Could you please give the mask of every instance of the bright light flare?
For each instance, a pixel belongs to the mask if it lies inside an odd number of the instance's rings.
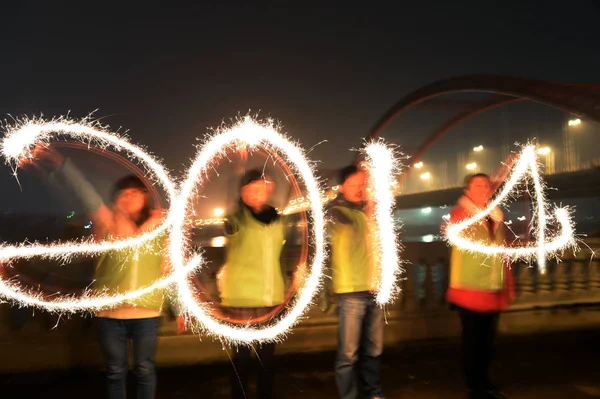
[[[474,147],[473,150],[475,152],[479,152],[483,150],[483,146],[481,145]]]
[[[88,145],[116,151],[124,151],[130,159],[142,165],[154,183],[163,187],[171,204],[175,201],[176,189],[168,173],[159,160],[151,156],[139,147],[132,144],[125,138],[110,132],[100,124],[87,118],[79,121],[62,117],[47,121],[36,119],[26,119],[6,128],[6,133],[0,145],[0,151],[5,158],[7,163],[12,165],[16,175],[19,163],[24,159],[33,157],[32,150],[39,145],[47,145],[53,140],[71,138],[84,142]],[[96,242],[92,240],[49,244],[34,243],[30,244],[12,245],[0,244],[0,262],[7,264],[14,260],[36,257],[54,259],[60,262],[65,262],[75,255],[92,255],[111,250],[120,250],[138,246],[142,251],[144,246],[165,232],[171,224],[172,218],[170,212],[162,223],[154,230],[135,237],[116,241],[106,241]],[[39,292],[25,288],[15,283],[0,280],[0,296],[17,302],[21,304],[58,312],[74,312],[83,310],[94,311],[117,305],[123,302],[139,298],[156,289],[163,288],[174,281],[173,275],[159,280],[150,286],[120,295],[109,295],[101,292],[94,294],[87,290],[82,297],[58,296],[49,301]]]
[[[477,168],[477,164],[474,162],[467,164],[466,167],[467,170],[473,170]]]
[[[397,284],[398,276],[402,271],[400,267],[401,261],[399,257],[398,230],[399,226],[394,221],[393,212],[395,203],[394,192],[395,176],[400,169],[400,165],[396,158],[392,149],[381,141],[377,141],[366,146],[365,150],[367,164],[370,170],[369,175],[373,189],[372,193],[375,205],[374,213],[376,232],[373,242],[375,247],[373,251],[378,255],[377,264],[379,272],[375,300],[380,305],[384,305],[392,301],[399,290]]]
[[[568,121],[568,126],[575,126],[581,124],[581,121],[578,117],[577,119],[571,120]]]
[[[431,173],[429,172],[425,172],[420,175],[420,178],[423,180],[427,180],[431,178]]]
[[[174,217],[174,221],[170,239],[170,252],[177,279],[177,300],[192,323],[192,329],[203,331],[232,343],[245,344],[260,341],[278,341],[294,325],[300,320],[321,285],[322,273],[322,266],[325,256],[325,224],[320,196],[321,188],[313,173],[311,166],[302,149],[282,135],[272,123],[262,124],[247,117],[230,127],[221,129],[201,146],[185,180],[182,184],[179,197],[171,208]],[[201,304],[196,301],[195,290],[188,278],[189,266],[184,266],[192,259],[198,261],[200,255],[189,255],[189,239],[184,232],[187,211],[192,208],[190,202],[197,186],[203,184],[208,171],[230,148],[236,149],[239,145],[251,147],[266,146],[283,154],[303,180],[307,191],[313,223],[313,235],[312,244],[315,251],[310,272],[296,297],[292,300],[290,308],[275,322],[260,326],[236,326],[222,322],[210,314],[205,304]]]
[[[450,243],[462,249],[485,254],[490,256],[499,255],[506,255],[515,260],[519,259],[529,261],[535,258],[542,274],[546,269],[546,257],[561,252],[570,246],[575,247],[573,223],[567,208],[555,208],[554,217],[550,215],[544,192],[544,184],[539,174],[535,146],[529,145],[524,148],[508,180],[501,191],[491,202],[488,207],[475,215],[458,223],[446,225],[446,237]],[[529,177],[534,187],[534,192],[530,195],[534,199],[533,216],[535,223],[531,224],[532,233],[537,239],[534,245],[515,248],[502,245],[489,245],[472,241],[461,233],[473,224],[479,222],[487,216],[498,206],[508,199],[516,184],[522,179]],[[550,221],[560,226],[559,232],[550,241],[546,241],[547,226]]]

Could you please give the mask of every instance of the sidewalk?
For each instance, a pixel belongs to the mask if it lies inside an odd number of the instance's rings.
[[[493,378],[511,398],[560,398],[571,399],[600,397],[600,328],[595,331],[583,331],[541,336],[513,337],[500,337],[498,341],[496,361],[493,368]],[[433,342],[407,343],[404,347],[386,348],[383,360],[383,383],[388,399],[403,398],[427,399],[440,398],[465,398],[458,360],[458,340],[443,340]],[[277,399],[337,398],[332,367],[334,354],[330,351],[316,354],[284,355],[279,358],[276,386]],[[60,398],[81,398],[90,399],[103,398],[103,376],[96,370],[79,370],[72,373],[61,372],[7,375],[0,375],[0,382],[5,391],[18,391],[21,397]],[[158,380],[158,398],[229,398],[229,382],[230,364],[214,364],[200,366],[159,369]],[[249,398],[255,397],[252,391]],[[135,397],[132,392],[129,397]]]

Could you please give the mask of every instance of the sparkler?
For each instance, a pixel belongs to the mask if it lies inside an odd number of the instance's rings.
[[[523,150],[507,182],[500,193],[491,202],[488,207],[475,215],[458,223],[448,225],[446,229],[447,240],[452,244],[462,249],[485,254],[490,256],[504,254],[515,260],[519,259],[529,261],[536,258],[541,273],[545,273],[546,263],[546,257],[564,250],[570,246],[575,246],[573,223],[567,208],[554,208],[554,217],[550,214],[544,193],[544,184],[539,174],[538,163],[535,146],[529,144]],[[480,221],[490,214],[497,206],[507,200],[519,181],[528,177],[532,180],[534,188],[534,199],[533,215],[536,222],[530,226],[531,232],[537,239],[533,245],[515,248],[502,245],[489,245],[472,241],[461,233],[471,225]],[[548,221],[556,221],[560,226],[560,231],[550,241],[546,241]]]
[[[259,341],[274,341],[280,339],[292,326],[298,322],[312,301],[321,284],[322,274],[322,266],[325,256],[324,217],[321,203],[319,182],[315,178],[311,167],[301,148],[284,137],[272,123],[261,124],[247,117],[230,128],[220,130],[202,146],[189,171],[187,179],[182,183],[179,195],[171,208],[174,217],[170,241],[170,253],[176,275],[177,287],[176,298],[187,316],[191,316],[192,328],[214,335],[231,342],[246,344]],[[293,167],[304,182],[311,202],[310,208],[313,220],[313,243],[315,251],[310,272],[298,294],[292,301],[290,308],[275,322],[260,326],[235,326],[221,322],[210,314],[205,305],[196,301],[193,287],[188,280],[188,271],[192,266],[184,266],[189,261],[201,263],[199,255],[188,256],[188,240],[184,232],[185,217],[196,187],[204,182],[203,177],[219,157],[230,148],[242,147],[255,148],[260,145],[269,147],[282,154]]]
[[[171,207],[163,223],[152,231],[133,238],[95,243],[90,241],[62,243],[47,245],[36,243],[29,245],[0,245],[0,261],[9,261],[34,257],[42,257],[66,261],[72,256],[83,254],[90,255],[109,250],[116,250],[143,245],[169,229],[170,234],[169,253],[175,271],[147,287],[117,295],[87,292],[80,298],[64,296],[59,300],[46,300],[41,293],[0,280],[0,296],[25,305],[38,307],[57,312],[96,311],[138,298],[175,283],[178,289],[176,295],[183,308],[201,330],[234,342],[248,342],[277,339],[298,321],[307,308],[321,283],[322,267],[325,255],[324,220],[320,199],[320,187],[302,150],[279,133],[272,124],[262,125],[248,118],[213,136],[201,149],[181,187],[181,195],[177,195],[175,187],[166,170],[159,161],[125,139],[109,132],[98,124],[85,120],[78,122],[65,118],[60,118],[47,122],[40,120],[27,120],[9,129],[0,146],[0,151],[8,162],[17,165],[25,158],[32,158],[32,148],[65,136],[77,139],[92,145],[126,152],[132,159],[141,162],[167,193]],[[188,238],[185,234],[186,214],[197,185],[204,182],[201,177],[227,149],[241,145],[251,147],[266,145],[282,151],[300,174],[307,188],[311,201],[315,252],[311,272],[289,311],[276,323],[262,327],[243,328],[227,325],[210,316],[204,305],[197,302],[188,280],[191,271],[202,268],[203,260],[200,254],[189,255]]]
[[[393,188],[395,172],[400,168],[392,149],[380,141],[371,143],[365,148],[366,160],[370,170],[370,176],[375,202],[374,214],[377,228],[374,243],[374,251],[378,256],[377,262],[379,270],[377,293],[375,299],[378,304],[383,305],[393,300],[398,289],[397,284],[397,278],[401,270],[401,262],[398,255],[397,228],[393,216],[393,210],[395,201]]]
[[[323,201],[319,184],[302,149],[282,135],[272,123],[261,124],[247,117],[230,128],[220,130],[202,146],[178,192],[168,173],[159,161],[124,138],[109,132],[99,124],[85,120],[78,122],[62,117],[48,122],[41,120],[26,120],[9,129],[0,146],[0,150],[8,162],[17,165],[24,159],[32,157],[32,148],[66,136],[100,148],[126,152],[129,157],[145,166],[146,170],[167,193],[171,207],[163,223],[154,230],[139,236],[118,241],[105,241],[98,243],[88,241],[51,244],[0,245],[0,262],[35,257],[42,257],[66,261],[72,256],[141,246],[168,230],[170,236],[168,252],[174,271],[148,287],[117,295],[87,292],[80,298],[64,296],[57,300],[48,300],[40,294],[0,279],[0,295],[22,304],[58,312],[95,311],[140,298],[156,289],[166,288],[174,284],[177,288],[173,295],[191,321],[194,328],[235,343],[278,340],[301,318],[321,285],[322,267],[325,256],[324,218],[322,208]],[[207,172],[228,149],[252,149],[263,146],[283,154],[304,182],[313,220],[313,243],[315,251],[310,272],[290,307],[278,321],[262,326],[235,326],[222,322],[210,314],[206,304],[197,302],[194,289],[189,280],[190,272],[201,268],[204,262],[201,255],[189,253],[189,238],[185,233],[188,211],[197,186],[204,184]],[[391,150],[380,141],[367,146],[365,150],[371,170],[372,181],[376,203],[375,214],[377,226],[376,241],[380,274],[376,300],[382,305],[392,300],[397,290],[396,281],[400,268],[395,225],[391,216],[393,208],[393,174],[399,168]]]
[[[0,145],[0,151],[7,163],[12,164],[15,176],[20,162],[33,157],[33,149],[39,145],[47,145],[50,141],[68,137],[84,142],[88,145],[116,151],[123,151],[133,160],[144,166],[146,171],[156,183],[163,187],[171,204],[176,200],[176,189],[168,173],[160,161],[126,139],[108,131],[98,123],[87,119],[76,121],[61,116],[48,122],[41,119],[27,119],[9,127]],[[120,250],[132,247],[140,247],[164,233],[172,224],[173,215],[169,213],[160,225],[153,230],[138,236],[117,241],[106,241],[96,242],[89,240],[44,245],[39,243],[16,245],[0,244],[0,262],[7,263],[15,260],[36,257],[54,259],[64,262],[76,255],[92,255],[111,250]],[[32,306],[58,312],[95,311],[141,297],[156,289],[162,288],[174,282],[174,276],[168,276],[147,287],[119,295],[92,294],[88,291],[81,297],[64,296],[60,299],[46,300],[41,293],[25,289],[17,284],[0,280],[0,296],[10,299],[24,305]],[[189,266],[197,266],[191,262]]]

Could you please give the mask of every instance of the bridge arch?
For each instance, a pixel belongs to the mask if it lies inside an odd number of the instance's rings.
[[[412,156],[412,162],[418,162],[431,147],[451,130],[462,123],[479,114],[503,105],[528,100],[544,104],[600,123],[600,85],[547,81],[511,76],[479,75],[467,75],[441,80],[418,89],[410,93],[401,99],[385,112],[372,128],[366,138],[366,142],[377,139],[385,128],[396,118],[406,111],[425,102],[446,94],[465,92],[485,92],[491,94],[480,100],[467,103],[467,106],[448,119],[429,136]]]

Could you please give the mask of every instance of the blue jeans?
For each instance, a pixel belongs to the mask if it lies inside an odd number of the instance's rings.
[[[339,321],[338,332],[338,348],[335,365],[336,378],[339,394],[342,399],[354,399],[359,397],[355,366],[358,362],[358,370],[366,398],[383,397],[380,379],[380,358],[383,348],[383,312],[370,293],[352,293],[350,294],[338,294],[337,299],[337,309]]]
[[[155,399],[156,385],[155,358],[157,343],[159,317],[136,319],[115,319],[98,317],[100,342],[105,359],[107,371],[106,378],[108,399],[126,399],[126,382],[128,370],[128,356],[129,338],[133,344],[133,350],[134,372],[136,377],[137,399]]]

